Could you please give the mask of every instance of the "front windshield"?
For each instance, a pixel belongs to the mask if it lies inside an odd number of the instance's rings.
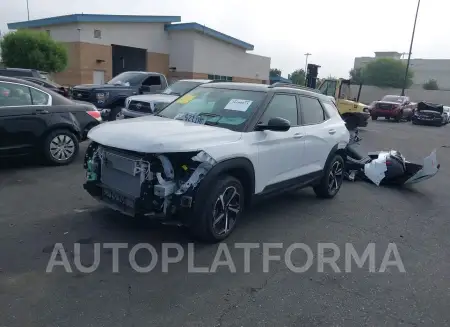
[[[266,94],[265,92],[231,89],[225,89],[205,87],[200,86],[170,104],[157,114],[158,116],[217,126],[226,128],[237,131],[242,130],[248,120],[258,108],[264,99]]]
[[[115,85],[134,86],[141,84],[142,80],[144,79],[146,75],[142,73],[138,72],[124,72],[114,77],[114,78],[107,82],[107,84]]]
[[[399,96],[386,96],[384,97],[383,97],[382,101],[391,102],[395,102],[402,103],[404,99],[403,97]]]
[[[202,83],[201,82],[183,81],[179,81],[174,83],[165,89],[162,93],[164,94],[175,95],[179,95],[179,96],[183,95]]]

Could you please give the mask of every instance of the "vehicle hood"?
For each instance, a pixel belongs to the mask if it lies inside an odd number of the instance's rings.
[[[340,99],[340,102],[343,104],[353,105],[357,105],[357,106],[362,108],[367,107],[368,107],[368,105],[354,101],[345,99]]]
[[[223,128],[213,126],[203,125],[177,120],[155,116],[143,116],[145,117],[115,121],[102,124],[90,130],[88,138],[102,145],[135,152],[146,153],[186,152],[191,151],[204,150],[205,148],[235,142],[241,139],[242,133],[233,131]]]
[[[110,90],[128,90],[132,88],[131,86],[127,86],[118,84],[117,85],[113,84],[84,84],[82,85],[78,85],[73,87],[72,89],[73,91],[80,90],[99,90],[99,89],[107,91]]]
[[[169,103],[177,99],[179,96],[164,94],[144,94],[142,95],[136,95],[128,97],[129,102],[130,101],[134,101],[153,102],[162,102]]]
[[[400,105],[402,104],[398,102],[384,101],[377,101],[376,103],[388,104],[395,105]]]

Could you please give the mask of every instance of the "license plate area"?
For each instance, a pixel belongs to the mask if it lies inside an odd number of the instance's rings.
[[[102,200],[110,204],[114,205],[123,210],[126,211],[134,209],[134,200],[116,191],[109,188],[102,188]]]

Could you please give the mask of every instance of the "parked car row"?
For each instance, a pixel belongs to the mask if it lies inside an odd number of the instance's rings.
[[[426,102],[415,103],[410,101],[409,97],[405,96],[387,95],[379,101],[374,101],[369,105],[369,109],[372,120],[376,120],[380,117],[387,119],[387,120],[392,119],[398,122],[402,120],[410,121],[414,124],[429,124],[441,126],[450,123],[450,107]]]

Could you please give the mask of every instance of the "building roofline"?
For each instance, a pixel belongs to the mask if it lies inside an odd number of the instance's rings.
[[[181,21],[181,16],[153,16],[131,15],[115,15],[93,14],[72,14],[70,15],[58,16],[26,21],[10,23],[7,24],[8,28],[12,30],[16,29],[48,26],[53,25],[76,23],[175,23]]]
[[[165,31],[196,31],[214,38],[219,40],[225,42],[229,43],[246,50],[254,50],[254,45],[248,43],[230,36],[217,31],[200,24],[194,22],[194,23],[169,24],[165,26]]]

